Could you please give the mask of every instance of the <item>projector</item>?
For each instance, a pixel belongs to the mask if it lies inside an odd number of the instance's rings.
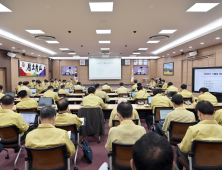
[[[186,53],[186,57],[189,57],[187,58],[195,56],[198,54],[198,51],[193,51],[195,52],[191,52],[187,54]]]
[[[6,54],[10,57],[15,57],[16,55],[16,54],[9,52]]]

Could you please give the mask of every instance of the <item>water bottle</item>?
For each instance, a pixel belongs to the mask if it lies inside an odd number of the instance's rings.
[[[145,102],[145,105],[147,105],[147,99]]]

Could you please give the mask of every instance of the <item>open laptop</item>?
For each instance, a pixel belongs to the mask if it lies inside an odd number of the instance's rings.
[[[15,93],[13,92],[5,92],[5,95],[9,95],[13,97],[14,98]]]
[[[168,113],[175,111],[172,109],[168,110],[170,109],[166,110],[168,109],[162,109],[158,111],[160,111],[160,119],[161,121],[165,121],[166,118]]]
[[[29,90],[33,93],[31,94],[36,94],[37,93],[37,89],[32,88]]]
[[[65,90],[69,93],[70,93],[70,89],[66,88]]]
[[[39,108],[43,108],[45,106],[52,106],[52,98],[39,98],[39,103],[38,101]]]
[[[87,88],[85,86],[81,86],[83,87],[83,91],[84,90]]]
[[[132,95],[132,99],[134,97],[137,92],[138,91],[133,91],[131,95]]]
[[[148,96],[148,104],[151,105],[152,99],[153,96]]]
[[[54,92],[58,94],[57,95],[60,93],[56,92]]]
[[[25,122],[27,122],[31,124],[34,124],[35,123],[35,119],[37,114],[35,113],[20,113],[22,116]]]

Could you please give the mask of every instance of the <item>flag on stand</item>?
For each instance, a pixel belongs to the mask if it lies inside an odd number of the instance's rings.
[[[78,79],[77,69],[76,67],[74,78],[74,81],[77,85]]]
[[[131,85],[134,81],[134,69],[132,68],[131,81]]]

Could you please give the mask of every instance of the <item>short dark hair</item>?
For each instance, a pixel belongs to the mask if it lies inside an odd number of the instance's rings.
[[[118,85],[123,86],[125,84],[122,82]]]
[[[187,85],[186,84],[182,84],[181,87],[181,89],[187,89]]]
[[[71,69],[71,67],[68,68]]]
[[[173,160],[174,156],[173,151],[171,146],[167,141],[166,139],[156,133],[148,133],[144,135],[134,144],[132,154],[133,159],[135,168],[138,170],[149,170],[147,169],[154,170],[171,170],[173,165]]]
[[[56,112],[55,108],[54,108],[50,106],[46,106],[42,108],[40,112],[40,115],[41,119],[49,119],[53,118],[56,114]]]
[[[161,89],[157,89],[153,91],[153,95],[160,94],[162,93],[162,90]]]
[[[52,79],[50,82],[54,82]]]
[[[61,89],[63,89],[65,86],[66,85],[61,85]]]
[[[118,104],[117,108],[117,112],[124,118],[130,118],[132,116],[133,108],[130,102],[120,102],[122,103]]]
[[[182,95],[178,94],[174,94],[176,95],[173,95],[172,100],[172,102],[176,104],[176,105],[180,105],[183,104],[183,99]]]
[[[45,80],[45,82],[50,82],[47,80]]]
[[[3,86],[1,84],[0,87],[1,91],[3,88]]]
[[[60,99],[57,103],[57,107],[59,111],[63,111],[67,110],[67,109],[69,105],[69,103],[67,99],[65,98]]]
[[[77,82],[77,85],[81,85],[81,82]]]
[[[58,80],[61,81],[61,79]]]
[[[23,98],[27,96],[27,91],[25,90],[21,90],[20,92],[19,90],[18,96],[22,98]]]
[[[23,84],[22,83],[21,80],[18,84],[19,85]]]
[[[173,85],[173,83],[171,82],[169,82],[168,85],[169,86]]]
[[[144,67],[139,67],[142,68]]]
[[[204,92],[202,93],[209,92],[208,88],[203,87],[199,89],[199,92]]]
[[[213,107],[212,103],[208,102],[210,101],[206,101],[202,100],[204,101],[199,101],[196,106],[196,113],[198,111],[202,113],[203,114],[209,115],[213,115],[214,111],[214,107]]]
[[[52,86],[48,86],[48,89],[52,89],[54,87]]]
[[[90,94],[95,92],[95,88],[93,87],[89,87],[88,90],[89,95]]]
[[[10,105],[14,103],[14,98],[13,97],[9,95],[6,95],[2,97],[1,100],[2,105]]]
[[[142,86],[142,83],[137,83],[137,86]]]
[[[35,80],[32,80],[32,82],[35,82]]]
[[[95,84],[94,88],[95,86],[95,90],[96,89],[100,87],[100,84],[96,83],[98,84]]]
[[[57,80],[57,78],[53,79],[56,80]]]
[[[63,80],[63,82],[66,82],[66,80]]]
[[[138,91],[143,89],[143,87],[142,86],[138,86],[137,89]]]
[[[137,83],[139,81],[136,79],[135,78],[134,83]]]
[[[154,78],[151,78],[151,80],[154,80]]]
[[[24,81],[23,84],[24,86],[25,84],[25,86],[29,84],[29,82],[28,81]]]
[[[165,82],[165,80],[163,78],[161,81]]]

